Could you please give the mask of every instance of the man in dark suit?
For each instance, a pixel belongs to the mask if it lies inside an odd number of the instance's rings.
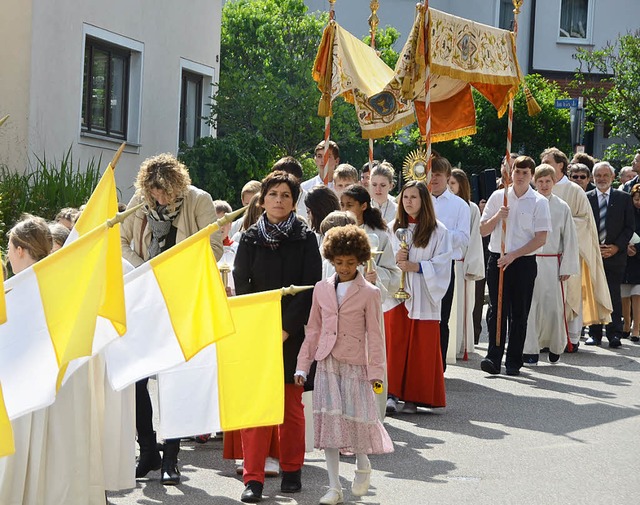
[[[612,321],[607,326],[607,337],[609,341],[609,347],[614,348],[621,346],[620,338],[622,334],[622,322],[620,286],[622,282],[625,270],[627,258],[627,246],[634,232],[635,222],[632,200],[629,194],[612,188],[611,185],[615,177],[615,171],[609,163],[601,162],[594,165],[593,172],[596,188],[586,193],[591,205],[597,226],[604,269],[611,298],[613,310],[611,315]],[[600,345],[602,337],[602,324],[589,326],[589,338],[585,345]]]
[[[640,183],[640,150],[635,155],[631,166],[633,170],[637,175],[632,179],[624,184],[623,188],[621,189],[629,194],[634,185]]]

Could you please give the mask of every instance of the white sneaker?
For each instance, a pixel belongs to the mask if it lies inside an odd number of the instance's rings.
[[[371,468],[365,470],[361,470],[355,469],[355,475],[354,480],[352,484],[351,491],[354,496],[362,496],[367,494],[370,484],[370,480]]]
[[[411,402],[404,402],[402,409],[402,413],[409,414],[416,414],[417,412],[417,407],[415,403]]]
[[[319,504],[322,505],[336,505],[344,502],[343,493],[341,489],[330,488],[326,494],[320,499]]]
[[[266,458],[264,472],[265,470],[265,475],[271,477],[275,477],[279,475],[280,471],[279,460],[271,457]]]
[[[241,475],[243,474],[243,460],[235,460],[236,468],[236,474]]]
[[[386,406],[386,413],[390,414],[397,413],[398,409],[397,406],[397,402],[393,397],[392,399],[391,397],[387,399]]]

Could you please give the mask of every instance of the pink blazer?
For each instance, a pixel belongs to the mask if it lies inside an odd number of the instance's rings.
[[[337,274],[315,284],[312,307],[305,333],[305,339],[298,356],[297,370],[308,372],[313,361],[319,361],[331,354],[339,361],[355,365],[366,365],[368,380],[384,379],[385,356],[383,336],[381,330],[381,297],[379,289],[365,280],[359,272],[346,293],[342,305],[338,307],[335,283]]]

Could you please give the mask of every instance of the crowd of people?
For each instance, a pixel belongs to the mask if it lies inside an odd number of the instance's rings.
[[[446,407],[446,365],[474,351],[481,332],[485,287],[490,297],[487,311],[488,349],[479,366],[489,375],[505,373],[519,376],[522,366],[535,366],[544,352],[552,364],[583,345],[600,345],[605,335],[611,348],[621,347],[623,338],[640,341],[640,258],[636,246],[640,241],[640,152],[631,166],[620,171],[620,189],[612,188],[617,176],[611,164],[581,153],[570,159],[553,146],[540,154],[539,163],[527,155],[504,158],[496,191],[474,204],[468,175],[441,156],[434,156],[428,180],[404,183],[396,199],[390,193],[397,184],[395,169],[386,161],[365,164],[361,171],[341,160],[336,143],[319,143],[314,152],[318,175],[304,182],[301,163],[289,156],[278,161],[264,180],[246,182],[240,200],[249,207],[244,216],[211,235],[211,249],[220,266],[233,267],[226,294],[234,296],[296,285],[315,285],[315,289],[282,300],[282,343],[284,367],[284,423],[278,426],[250,428],[224,434],[224,458],[236,460],[245,488],[240,499],[247,503],[261,502],[266,476],[281,474],[280,491],[291,494],[301,490],[304,455],[309,443],[325,452],[329,488],[318,503],[330,505],[345,501],[339,474],[340,455],[355,455],[356,470],[350,493],[359,497],[369,492],[371,465],[368,455],[393,452],[393,444],[383,424],[385,415],[413,414],[420,408]],[[231,206],[192,185],[187,168],[169,153],[144,160],[135,182],[136,192],[127,207],[144,204],[120,226],[123,257],[131,271],[231,211]],[[0,460],[0,503],[37,503],[42,494],[62,492],[43,475],[47,445],[60,444],[48,435],[59,432],[73,438],[82,435],[61,427],[66,421],[57,404],[14,422],[17,455]],[[135,423],[139,452],[134,476],[139,479],[158,469],[163,485],[179,485],[179,438],[157,443],[147,377],[135,384]],[[14,274],[28,268],[64,243],[79,211],[64,208],[53,223],[27,215],[10,230],[8,259]],[[85,500],[67,503],[93,503],[91,491]],[[197,440],[207,441],[208,435],[195,434]],[[304,402],[313,405],[305,414]]]

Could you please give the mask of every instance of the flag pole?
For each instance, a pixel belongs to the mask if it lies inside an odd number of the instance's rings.
[[[428,177],[430,173],[432,164],[432,136],[431,129],[432,125],[431,116],[431,94],[430,57],[429,30],[429,21],[430,17],[429,12],[429,0],[424,0],[424,7],[425,11],[424,18],[425,27],[424,25],[425,63],[425,118],[426,122],[425,129],[425,142],[427,163],[426,172]]]
[[[329,112],[325,118],[324,144],[323,163],[323,168],[321,177],[325,186],[329,185],[328,174],[329,145],[330,139],[330,127],[331,105],[331,100],[329,103]],[[335,19],[334,3],[335,5],[336,0],[329,0],[330,5],[329,16],[329,23],[333,22]],[[332,72],[332,68],[328,71]]]
[[[123,151],[126,146],[126,142],[123,142],[118,149],[114,155],[111,161],[108,166],[115,170],[115,168]]]
[[[379,22],[379,17],[377,16],[377,12],[379,8],[379,0],[371,0],[370,5],[371,14],[368,19],[368,21],[370,28],[370,47],[375,50],[376,46],[376,41],[375,39]],[[369,156],[369,174],[373,168],[374,154],[374,142],[373,138],[368,138]]]
[[[508,206],[508,191],[510,183],[510,175],[507,171],[511,170],[510,162],[511,158],[514,105],[514,100],[512,97],[509,102],[508,117],[508,123],[506,149],[506,155],[507,173],[503,175],[503,184],[504,188],[503,203],[504,208]],[[496,330],[496,346],[500,346],[501,340],[502,312],[504,277],[504,267],[499,269],[497,308],[496,317],[497,315]],[[517,42],[517,35],[518,29],[517,18],[524,0],[512,0],[514,8],[514,24],[513,28],[514,38]],[[506,220],[502,219],[502,231],[500,259],[505,255],[505,241],[507,229]]]
[[[282,296],[293,295],[309,290],[314,288],[314,286],[300,286],[290,285],[289,287],[285,287],[281,288]]]

